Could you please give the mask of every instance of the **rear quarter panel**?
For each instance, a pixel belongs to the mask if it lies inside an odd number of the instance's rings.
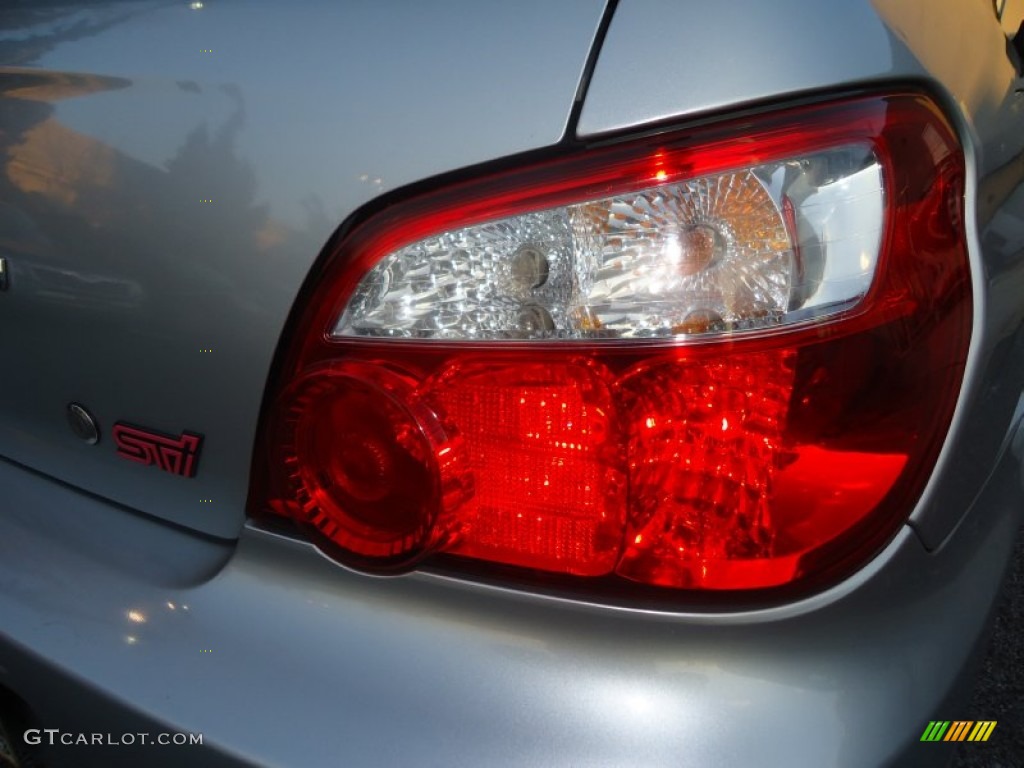
[[[338,225],[364,202],[402,184],[444,171],[555,143],[563,134],[603,4],[600,0],[482,5],[464,0],[433,3],[237,2],[22,3],[0,12],[0,251],[7,259],[11,287],[0,295],[0,328],[5,329],[0,367],[0,455],[105,497],[216,536],[234,537],[242,525],[253,439],[270,364],[289,310],[314,261]],[[205,435],[197,475],[190,480],[115,457],[109,427],[121,420],[176,436],[185,429]],[[70,400],[86,405],[105,435],[96,447],[74,438],[64,416]]]

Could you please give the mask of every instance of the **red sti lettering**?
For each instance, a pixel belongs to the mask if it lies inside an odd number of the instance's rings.
[[[185,431],[178,438],[168,435],[118,422],[113,426],[112,434],[117,447],[117,454],[123,458],[147,465],[156,465],[159,469],[185,477],[193,477],[197,468],[199,452],[203,436]]]

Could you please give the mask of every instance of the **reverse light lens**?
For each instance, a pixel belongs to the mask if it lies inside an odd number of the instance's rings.
[[[462,340],[477,339],[575,339],[666,337],[764,328],[835,314],[862,299],[874,275],[882,229],[883,195],[881,167],[870,146],[852,145],[724,173],[651,186],[637,191],[501,219],[438,234],[389,253],[363,277],[333,332],[337,336]]]
[[[970,274],[962,224],[963,158],[955,136],[932,102],[918,94],[848,100],[607,146],[437,190],[393,204],[350,231],[319,281],[283,367],[285,379],[263,433],[269,442],[256,483],[257,514],[283,515],[308,527],[319,545],[343,563],[375,573],[403,571],[434,554],[467,573],[489,563],[535,571],[685,590],[745,590],[825,584],[865,564],[903,525],[929,477],[951,420],[964,369],[971,325]]]

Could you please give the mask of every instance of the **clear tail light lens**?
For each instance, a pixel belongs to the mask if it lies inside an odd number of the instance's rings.
[[[869,559],[905,521],[928,478],[952,417],[966,359],[971,319],[969,268],[962,227],[963,155],[948,125],[928,98],[908,94],[855,99],[603,146],[410,197],[361,222],[347,234],[320,276],[283,365],[284,378],[265,425],[253,514],[285,516],[305,526],[323,549],[350,566],[377,572],[404,570],[435,554],[469,571],[483,563],[684,589],[747,590],[836,579]]]

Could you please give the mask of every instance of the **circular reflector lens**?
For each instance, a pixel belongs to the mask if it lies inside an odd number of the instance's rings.
[[[416,396],[413,381],[388,368],[367,363],[347,362],[314,371],[299,380],[288,394],[288,441],[284,447],[285,459],[295,470],[291,477],[297,503],[295,517],[317,529],[327,540],[332,554],[360,569],[391,570],[409,567],[445,540],[442,497],[452,497],[443,491],[440,457],[450,453],[453,448],[439,420]]]

